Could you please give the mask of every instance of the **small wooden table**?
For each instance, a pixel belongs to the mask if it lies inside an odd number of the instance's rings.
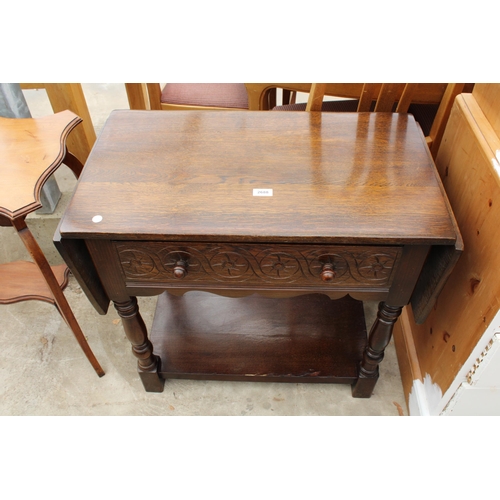
[[[42,118],[0,118],[0,226],[13,226],[34,261],[20,261],[0,264],[0,304],[10,304],[27,300],[40,300],[55,305],[74,335],[89,361],[98,375],[103,376],[104,372],[92,351],[77,321],[63,292],[68,282],[69,269],[65,265],[51,266],[28,227],[25,220],[28,214],[42,207],[41,198],[41,191],[45,183],[63,162],[72,170],[77,178],[84,166],[75,156],[66,149],[66,140],[71,131],[81,122],[81,118],[67,110]]]
[[[88,160],[54,241],[96,309],[104,315],[113,300],[138,361],[139,374],[147,391],[162,391],[165,377],[246,380],[351,383],[354,397],[370,397],[378,376],[378,367],[401,309],[411,300],[418,320],[424,319],[458,256],[463,243],[422,134],[412,116],[383,113],[282,113],[239,111],[207,112],[116,111],[111,114]],[[150,339],[136,303],[138,295],[160,295]],[[381,300],[378,315],[367,340],[362,300]]]

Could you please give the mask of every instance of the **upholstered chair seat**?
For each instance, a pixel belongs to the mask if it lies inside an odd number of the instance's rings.
[[[241,83],[167,83],[161,93],[161,102],[167,104],[194,106],[200,106],[224,108],[248,109],[248,95],[245,85]]]

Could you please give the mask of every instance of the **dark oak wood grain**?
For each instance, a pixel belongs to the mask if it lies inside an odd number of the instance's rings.
[[[60,225],[59,245],[94,304],[102,311],[111,299],[123,320],[143,383],[147,391],[161,391],[164,377],[282,380],[312,379],[353,384],[353,397],[369,397],[378,378],[379,366],[401,308],[409,302],[428,254],[446,256],[448,250],[455,251],[460,235],[420,129],[410,115],[384,113],[343,113],[175,112],[118,111],[111,114],[87,162],[74,195]],[[419,288],[422,302],[435,300],[434,290],[445,277],[453,260],[437,263],[431,258],[428,282]],[[160,295],[150,341],[134,297],[139,295]],[[353,299],[382,301],[379,315],[367,339],[361,305]],[[254,190],[272,190],[272,196],[254,196]],[[231,317],[229,323],[213,323],[217,319]],[[295,347],[283,358],[291,342]]]
[[[109,299],[102,285],[101,281],[93,264],[89,253],[84,241],[76,239],[68,239],[62,240],[59,230],[57,227],[53,240],[55,246],[63,258],[70,268],[96,310],[102,315],[106,314],[109,306]]]
[[[340,245],[332,246],[324,245],[244,244],[236,245],[207,243],[155,242],[119,241],[115,246],[123,273],[127,283],[156,282],[170,285],[191,287],[195,282],[207,285],[242,284],[248,286],[276,286],[280,284],[295,285],[337,286],[347,288],[371,287],[375,285],[388,289],[392,282],[393,273],[402,253],[402,247],[378,246],[350,246]]]
[[[326,243],[353,243],[383,241],[387,244],[413,243],[454,244],[456,232],[421,132],[411,116],[386,113],[322,113],[196,112],[171,113],[132,111],[116,111],[110,117],[91,154],[61,228],[61,233],[83,238],[89,233],[95,238],[137,239],[208,241],[256,241]],[[273,197],[253,197],[253,188],[273,188]],[[97,214],[103,220],[97,224],[91,221]]]
[[[353,383],[358,377],[358,364],[361,360],[366,342],[366,332],[362,302],[349,298],[333,301],[319,294],[287,299],[262,298],[255,296],[237,299],[221,297],[201,292],[189,292],[179,298],[164,292],[159,298],[151,338],[157,354],[163,360],[160,372],[163,378],[186,378],[220,380],[251,381]]]

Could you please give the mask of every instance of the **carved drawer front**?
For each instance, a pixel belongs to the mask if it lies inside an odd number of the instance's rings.
[[[120,242],[116,241],[115,245],[124,275],[128,283],[155,282],[180,286],[198,283],[206,285],[239,284],[245,286],[278,286],[282,284],[301,286],[386,287],[390,285],[394,269],[401,254],[401,247],[353,246],[289,245],[241,244],[243,245],[200,243],[187,244],[166,242]]]

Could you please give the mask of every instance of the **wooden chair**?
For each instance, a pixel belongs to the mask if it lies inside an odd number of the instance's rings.
[[[27,226],[25,219],[28,214],[41,208],[40,195],[43,185],[64,161],[78,178],[84,165],[66,149],[66,140],[69,134],[82,120],[69,110],[38,119],[26,118],[0,118],[0,177],[2,181],[0,189],[0,226],[13,226],[35,262],[22,261],[0,264],[0,304],[9,304],[29,300],[41,300],[55,305],[57,309],[71,330],[92,366],[99,376],[103,376],[104,372],[93,353],[68,303],[63,291],[68,282],[69,269],[64,264],[51,267],[40,247]]]
[[[239,109],[248,109],[248,98],[245,84],[235,83],[216,84],[198,83],[168,83],[162,89],[159,83],[125,83],[130,109],[173,110],[208,109],[216,110]]]
[[[283,105],[294,104],[297,92],[309,93],[312,83],[246,83],[245,86],[247,90],[248,98],[248,105],[250,110],[272,110],[276,105],[276,90],[281,89],[283,96]],[[358,97],[361,90],[361,84],[328,84],[325,95],[329,95],[350,98]]]
[[[324,97],[330,84],[320,83],[310,84],[308,103],[294,104],[274,107],[274,110],[281,111],[303,110],[310,111],[337,112],[360,112],[364,111],[412,113],[421,127],[432,155],[436,155],[455,97],[465,90],[472,91],[472,84],[447,84],[438,103],[421,102],[424,94],[418,92],[424,84],[406,83],[362,84],[361,91],[357,99],[324,101]]]
[[[247,83],[245,85],[247,90],[250,110],[268,110],[273,109],[272,100],[268,95],[280,89],[285,93],[291,94],[299,92],[305,93],[309,93],[312,85],[311,83]],[[415,91],[414,98],[414,102],[420,104],[429,104],[438,105],[441,101],[446,88],[447,83],[420,83]],[[339,98],[352,99],[359,99],[363,88],[364,83],[326,83],[325,95]],[[375,84],[375,90],[379,91],[382,83]],[[288,102],[282,104],[292,104]]]

